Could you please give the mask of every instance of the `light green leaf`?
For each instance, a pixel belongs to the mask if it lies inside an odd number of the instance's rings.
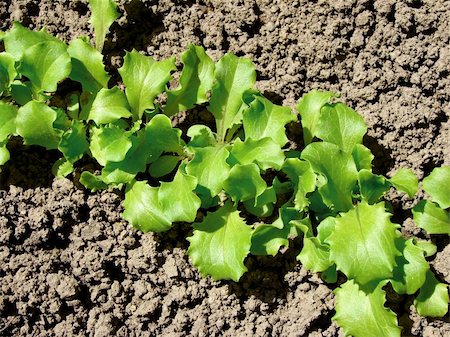
[[[11,85],[11,95],[15,102],[22,106],[26,104],[32,100],[33,98],[32,85],[30,81],[22,82],[16,79]]]
[[[127,131],[113,125],[98,128],[94,127],[91,130],[91,134],[90,149],[93,156],[101,166],[105,166],[107,162],[119,162],[125,159],[126,154],[132,145],[132,142]]]
[[[150,231],[155,232],[161,232],[169,230],[172,224],[165,214],[159,203],[158,196],[158,188],[149,186],[145,181],[137,181],[128,185],[125,194],[123,218],[135,227],[145,233]]]
[[[251,199],[255,199],[263,193],[266,189],[267,185],[260,175],[260,170],[256,164],[252,163],[253,164],[241,165],[236,165],[231,168],[228,178],[224,181],[223,186],[224,190],[229,194],[234,202],[250,200]]]
[[[450,213],[442,209],[432,202],[424,200],[422,200],[415,206],[414,206],[412,210],[414,222],[416,223],[418,227],[422,228],[427,231],[428,234],[446,234],[450,235]]]
[[[418,190],[418,180],[416,175],[410,169],[404,168],[400,168],[395,174],[389,181],[395,188],[403,192],[407,193],[410,198],[414,197]]]
[[[67,160],[67,159],[63,157],[57,160],[52,167],[52,172],[55,177],[65,177],[73,172],[74,169],[72,163]]]
[[[386,179],[382,176],[373,174],[372,172],[366,169],[363,169],[358,172],[358,181],[360,193],[362,197],[367,203],[372,204],[379,202],[380,198],[390,189],[390,185]]]
[[[9,161],[10,157],[10,154],[6,146],[6,143],[1,143],[0,141],[0,166],[4,165],[5,163]],[[1,171],[1,166],[0,168],[0,173]]]
[[[322,108],[315,132],[315,136],[325,141],[338,145],[341,150],[348,153],[352,153],[356,144],[362,144],[362,139],[367,130],[367,127],[362,116],[349,107],[342,103],[337,103],[335,104],[325,104]]]
[[[33,31],[28,29],[24,27],[18,22],[14,22],[11,29],[4,35],[3,40],[5,47],[6,52],[12,55],[17,62],[21,59],[24,52],[35,45],[44,42],[55,42],[62,43],[57,38],[49,34],[43,30],[39,31]]]
[[[164,176],[172,172],[175,168],[181,159],[182,158],[178,156],[168,155],[164,155],[160,157],[157,160],[151,164],[149,168],[149,172],[152,177],[157,178]]]
[[[231,149],[229,158],[227,162],[232,166],[239,164],[243,165],[252,163],[256,163],[263,171],[271,168],[279,170],[283,164],[285,158],[284,154],[279,145],[274,142],[271,138],[263,138],[258,140],[254,140],[248,137],[244,142],[237,138]]]
[[[88,111],[88,120],[92,120],[98,125],[102,124],[106,124],[114,122],[122,118],[127,118],[131,116],[131,112],[129,110],[129,106],[125,95],[118,87],[114,87],[110,89],[103,88],[98,92],[90,107],[87,107]]]
[[[423,250],[425,257],[429,257],[435,255],[437,251],[437,249],[436,245],[429,241],[423,240],[414,239],[414,241],[413,241],[416,246]]]
[[[450,166],[443,166],[434,169],[429,176],[423,179],[423,188],[431,197],[433,201],[439,204],[442,209],[446,209],[450,207]]]
[[[55,129],[53,125],[57,117],[57,112],[49,107],[44,103],[35,101],[31,101],[19,109],[16,120],[16,129],[18,134],[24,139],[24,143],[28,145],[39,145],[49,149],[57,149],[61,136],[61,132]]]
[[[395,243],[398,236],[396,230],[397,226],[390,222],[390,214],[385,211],[383,202],[372,206],[362,202],[346,213],[341,213],[341,216],[336,218],[336,225],[334,231],[327,240],[330,246],[331,260],[335,262],[338,270],[342,271],[348,278],[353,279],[362,286],[366,284],[392,277],[396,257],[400,255]]]
[[[257,140],[269,137],[282,148],[288,141],[286,134],[285,125],[290,122],[296,120],[297,116],[292,113],[290,108],[276,105],[261,95],[255,95],[251,94],[250,97],[251,101],[246,103],[250,105],[243,113],[243,125],[246,138],[250,138]]]
[[[106,189],[108,186],[101,178],[100,176],[97,176],[87,171],[85,171],[81,173],[80,178],[79,180],[82,185],[87,188],[93,192],[100,190]]]
[[[396,266],[394,269],[393,279],[391,281],[394,290],[399,294],[413,294],[425,283],[426,274],[429,269],[428,262],[425,260],[424,251],[415,245],[414,244],[412,239],[406,240],[400,237],[397,241],[397,248],[403,255],[396,257]]]
[[[15,61],[12,55],[7,53],[3,52],[0,55],[0,95],[5,91],[9,89],[12,83],[17,75],[17,72],[15,68]]]
[[[309,162],[301,160],[297,158],[288,158],[283,165],[282,169],[287,175],[291,181],[294,188],[294,200],[295,208],[300,211],[304,210],[309,204],[309,199],[305,196],[309,193],[314,191],[316,186],[316,176],[313,171]]]
[[[276,192],[274,187],[270,186],[260,195],[256,199],[252,199],[244,201],[244,206],[248,212],[261,218],[270,216],[273,213],[274,205],[277,200]]]
[[[191,44],[185,52],[181,55],[181,59],[184,66],[180,76],[179,85],[176,89],[167,91],[167,102],[164,109],[165,115],[172,116],[181,111],[185,111],[193,108],[195,104],[200,104],[208,101],[207,94],[211,89],[214,79],[214,63],[201,46],[195,46]]]
[[[188,146],[193,147],[203,147],[216,146],[217,144],[215,137],[213,133],[209,127],[204,125],[194,125],[189,128],[187,132],[187,136],[191,138],[190,143],[189,141]]]
[[[226,161],[229,155],[228,150],[224,147],[206,147],[204,148],[194,148],[194,158],[187,164],[186,168],[187,174],[197,177],[199,188],[200,186],[199,193],[213,197],[221,191],[223,187],[223,183],[229,175],[230,167]]]
[[[301,228],[304,233],[303,246],[302,250],[297,258],[305,268],[314,272],[324,272],[335,264],[330,259],[330,247],[325,241],[332,233],[335,227],[335,218],[331,217],[328,217],[322,221],[317,228],[318,233],[317,237],[314,237],[311,228],[307,226]]]
[[[3,101],[0,101],[0,143],[4,142],[10,135],[14,135],[16,132],[16,118],[18,113],[18,109],[16,106],[8,104]]]
[[[89,22],[94,29],[95,41],[95,46],[100,53],[102,51],[105,39],[110,27],[115,20],[119,17],[119,13],[117,11],[117,6],[115,0],[89,0],[89,3],[91,11],[91,16]]]
[[[253,232],[251,243],[251,253],[254,255],[270,255],[275,256],[279,251],[281,247],[289,247],[289,238],[294,237],[293,225],[291,221],[299,219],[300,215],[295,209],[287,207],[281,207],[279,210],[279,217],[271,224],[258,225]]]
[[[72,40],[68,48],[68,52],[71,58],[72,66],[71,72],[69,76],[72,80],[80,82],[83,88],[83,91],[88,91],[95,94],[102,88],[107,88],[110,77],[104,69],[103,60],[103,56],[83,38],[77,38],[79,39]]]
[[[329,102],[331,98],[336,97],[336,94],[329,92],[321,92],[316,90],[312,90],[312,91],[304,95],[299,101],[296,107],[300,114],[303,130],[304,144],[308,145],[316,134],[316,130],[319,119],[321,112],[322,107]]]
[[[69,163],[73,163],[82,158],[83,155],[88,151],[89,147],[87,140],[86,132],[86,128],[83,122],[77,120],[73,120],[71,127],[63,134],[59,144],[58,148],[63,154],[65,158]]]
[[[158,199],[165,216],[173,222],[177,222],[181,221],[186,222],[192,222],[196,220],[197,211],[200,207],[201,203],[200,198],[193,192],[197,185],[197,180],[195,177],[185,174],[179,169],[172,182],[162,182],[158,194]]]
[[[151,56],[145,56],[134,50],[127,52],[124,58],[124,65],[118,70],[126,87],[126,95],[135,119],[141,119],[145,110],[154,108],[154,100],[156,96],[163,92],[166,84],[171,78],[170,72],[176,70],[175,61],[174,57],[161,61],[155,61]]]
[[[365,169],[371,171],[372,169],[372,162],[374,158],[374,156],[371,151],[371,150],[361,144],[356,144],[352,152],[352,156],[355,162],[358,171]]]
[[[370,293],[366,293],[358,288],[360,287],[353,280],[349,280],[334,291],[336,298],[336,313],[333,318],[344,331],[345,336],[362,337],[400,337],[402,330],[398,327],[396,315],[389,309],[384,306],[385,300],[385,291],[381,290],[385,283],[381,281],[374,291]]]
[[[302,151],[301,158],[309,162],[315,173],[322,175],[326,180],[324,184],[320,186],[318,190],[324,202],[336,212],[349,210],[352,206],[352,192],[356,184],[358,175],[355,164],[351,155],[340,150],[338,146],[330,143],[323,142],[321,143],[311,143]]]
[[[219,142],[223,142],[225,138],[228,129],[232,128],[236,124],[240,124],[242,119],[243,100],[242,99],[244,92],[252,88],[256,80],[256,74],[253,63],[248,59],[238,57],[230,53],[225,54],[216,65],[215,74],[216,82],[212,89],[209,110],[214,116],[216,120],[217,138]]]
[[[55,92],[57,88],[57,83],[68,77],[71,71],[71,62],[69,54],[67,52],[67,46],[63,43],[59,41],[57,42],[50,41],[36,44],[25,50],[18,70],[30,80],[37,93],[44,92]]]
[[[439,282],[435,277],[429,269],[426,276],[426,280],[424,284],[421,288],[418,296],[414,301],[414,305],[421,316],[432,317],[441,317],[445,316],[448,311],[449,300],[448,289],[448,285]]]
[[[188,254],[192,262],[199,270],[204,275],[210,275],[216,280],[230,279],[237,282],[247,269],[243,262],[250,251],[252,230],[239,215],[239,212],[233,207],[231,203],[227,203],[222,207],[212,213],[208,213],[202,222],[194,224],[194,235],[188,238],[190,245],[188,250]]]

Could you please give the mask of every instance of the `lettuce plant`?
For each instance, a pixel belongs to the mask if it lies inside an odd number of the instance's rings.
[[[301,97],[295,114],[289,108],[274,104],[255,89],[256,73],[250,60],[226,53],[216,64],[201,47],[191,45],[181,56],[182,68],[176,88],[167,89],[177,68],[175,57],[158,61],[135,50],[126,53],[122,67],[118,71],[123,85],[111,85],[111,77],[105,70],[101,53],[108,28],[118,15],[113,1],[90,1],[96,48],[83,36],[67,45],[44,31],[30,31],[16,22],[10,31],[1,35],[5,50],[0,57],[0,166],[9,160],[7,141],[12,136],[20,136],[25,144],[60,150],[61,157],[52,168],[56,176],[69,176],[81,158],[90,157],[98,163],[99,171],[82,171],[79,182],[92,191],[114,187],[125,192],[123,218],[142,232],[163,232],[171,229],[174,222],[193,224],[187,254],[201,273],[214,279],[238,281],[247,270],[245,260],[248,255],[275,255],[293,239],[304,242],[297,258],[307,269],[319,273],[326,282],[337,283],[339,272],[342,276],[336,291],[336,320],[348,336],[401,336],[396,315],[385,306],[387,286],[398,294],[415,296],[415,308],[423,316],[442,317],[448,310],[448,285],[438,282],[425,258],[436,254],[436,247],[429,241],[402,238],[399,225],[391,222],[390,207],[382,198],[389,189],[395,188],[413,198],[418,189],[418,180],[410,169],[401,169],[389,179],[372,172],[373,154],[362,142],[368,128],[360,114],[337,100],[336,93],[313,91]],[[420,201],[412,210],[415,222],[430,234],[450,234],[449,207],[450,167],[440,167],[423,180],[423,187],[431,199]],[[185,131],[173,126],[170,116],[205,109],[213,121],[190,125]],[[285,127],[300,118],[303,130],[302,147],[291,150]],[[61,80],[78,85],[70,92],[57,91]]]

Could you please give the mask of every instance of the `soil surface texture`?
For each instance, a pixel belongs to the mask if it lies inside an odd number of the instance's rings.
[[[142,234],[121,219],[121,197],[115,192],[90,193],[67,179],[54,179],[51,174],[54,154],[35,147],[16,146],[11,149],[11,160],[0,175],[0,336],[315,336],[344,336],[343,332],[332,321],[334,303],[333,286],[323,282],[318,275],[307,272],[294,260],[301,247],[295,241],[287,253],[263,258],[249,257],[246,261],[249,270],[239,282],[215,282],[201,277],[186,256],[188,228],[179,226],[164,235]],[[376,154],[375,171],[389,176],[402,167],[410,167],[421,179],[437,166],[450,165],[450,0],[352,0],[321,1],[255,0],[200,1],[178,0],[122,1],[119,5],[121,17],[112,27],[105,44],[105,63],[112,74],[123,62],[124,50],[136,49],[159,59],[180,54],[191,43],[203,45],[215,61],[228,51],[252,59],[257,67],[259,89],[274,102],[294,107],[301,95],[313,88],[340,92],[342,100],[362,114],[370,129],[364,143]],[[87,1],[49,0],[0,0],[0,28],[7,31],[14,19],[33,29],[45,28],[67,42],[80,35],[93,36],[89,24],[90,11]],[[450,336],[450,317],[427,319],[419,317],[412,306],[412,299],[391,297],[388,304],[398,315],[404,336]],[[389,197],[398,215],[393,220],[403,224],[403,235],[426,236],[412,223],[410,209],[416,201],[392,192]],[[450,282],[450,247],[448,237],[434,236],[439,252],[429,261],[441,281]]]

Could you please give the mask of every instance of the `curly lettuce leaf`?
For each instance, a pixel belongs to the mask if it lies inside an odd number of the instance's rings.
[[[214,116],[216,120],[217,138],[218,142],[224,142],[227,131],[234,126],[232,125],[240,124],[242,120],[243,100],[243,96],[244,92],[252,88],[256,81],[256,74],[253,63],[248,59],[238,57],[230,53],[228,53],[220,59],[216,65],[215,74],[216,82],[212,89],[210,101],[209,110]]]
[[[279,170],[283,164],[285,158],[284,154],[279,145],[274,142],[271,138],[264,138],[256,140],[248,137],[244,142],[237,138],[230,151],[230,156],[227,161],[232,166],[239,164],[243,165],[255,163],[263,170],[271,168]]]
[[[373,292],[367,293],[361,290],[358,285],[354,280],[349,280],[334,291],[336,298],[336,313],[333,318],[343,329],[345,336],[364,337],[400,337],[401,331],[397,324],[396,314],[384,306],[386,300],[385,292],[382,288],[385,282],[380,282]]]
[[[417,205],[413,207],[412,212],[414,221],[418,227],[422,228],[429,234],[446,234],[450,235],[450,213],[442,209],[436,204],[433,202],[422,200]]]
[[[57,84],[64,79],[68,77],[71,71],[71,60],[67,51],[67,47],[62,41],[49,41],[36,44],[26,49],[23,54],[18,70],[30,80],[36,93],[49,92],[55,92],[57,88]]]
[[[404,168],[400,168],[388,181],[397,189],[401,191],[406,193],[410,198],[414,197],[418,190],[418,179],[416,175],[410,169]]]
[[[448,311],[449,300],[448,289],[448,285],[441,283],[436,279],[431,270],[428,270],[426,274],[426,279],[423,285],[420,290],[419,294],[414,301],[414,305],[421,316],[432,317],[442,317],[446,315]]]
[[[109,162],[119,162],[125,159],[127,153],[132,146],[132,142],[128,131],[114,125],[108,125],[110,126],[98,127],[91,127],[91,133],[90,150],[93,156],[101,166],[105,166]]]
[[[423,189],[431,196],[432,200],[438,204],[443,209],[450,208],[450,166],[443,166],[434,169],[429,176],[423,179]]]
[[[179,85],[175,90],[167,90],[167,102],[164,108],[164,113],[170,117],[181,111],[185,111],[193,108],[195,104],[199,104],[207,102],[207,94],[212,88],[214,80],[214,63],[201,46],[196,46],[191,44],[185,52],[181,56],[181,60],[184,65],[180,76]]]
[[[188,144],[189,147],[213,147],[217,145],[217,142],[213,133],[209,127],[204,125],[194,125],[189,128],[187,132],[187,136],[191,139]]]
[[[268,137],[272,139],[277,144],[282,148],[288,141],[286,134],[285,125],[297,119],[297,117],[292,113],[290,108],[276,105],[266,98],[261,95],[255,95],[251,94],[249,98],[250,102],[246,102],[249,106],[243,113],[243,125],[246,137],[258,140]]]
[[[81,173],[79,181],[85,187],[94,192],[108,188],[108,186],[103,180],[101,176],[98,176],[91,173],[87,171],[85,171]]]
[[[316,176],[309,162],[301,160],[297,158],[288,158],[283,165],[282,171],[286,173],[292,183],[294,190],[294,205],[297,210],[302,211],[309,205],[309,201],[307,197],[307,194],[314,191],[316,187]]]
[[[229,194],[234,202],[250,200],[255,199],[264,193],[267,187],[266,183],[261,176],[259,167],[256,164],[252,163],[250,164],[233,166],[229,172],[228,178],[224,181],[223,186],[224,190]]]
[[[18,112],[18,110],[16,106],[8,104],[3,101],[0,101],[0,143],[4,142],[10,136],[16,134],[16,119]]]
[[[358,178],[359,190],[362,198],[369,204],[374,204],[380,201],[380,198],[389,190],[390,186],[389,182],[382,176],[373,174],[372,172],[366,169],[363,169],[358,172]]]
[[[71,126],[68,130],[64,132],[59,143],[58,148],[63,154],[68,163],[72,164],[78,160],[88,151],[89,147],[86,134],[86,128],[83,122],[77,120],[73,120]],[[65,167],[68,168],[68,164],[65,164]]]
[[[398,226],[393,224],[390,220],[390,214],[385,211],[384,203],[379,203],[375,205],[370,205],[364,202],[362,202],[349,211],[336,218],[336,225],[334,231],[326,240],[330,247],[330,259],[335,262],[338,270],[342,271],[348,278],[353,279],[360,285],[365,285],[389,278],[393,277],[393,270],[396,264],[396,257],[401,255],[396,246],[396,241],[398,235],[396,230]]]
[[[9,89],[14,80],[17,75],[17,72],[15,66],[15,61],[12,55],[8,53],[2,52],[0,55],[0,96],[4,92]]]
[[[238,283],[240,278],[247,270],[244,264],[244,260],[250,251],[252,234],[253,230],[243,220],[234,206],[228,201],[224,206],[220,207],[217,211],[208,213],[202,222],[194,224],[194,231],[192,236],[188,238],[190,245],[187,252],[192,262],[203,275],[210,275],[216,280],[221,280],[230,279]]]
[[[110,77],[106,72],[104,68],[102,54],[88,43],[84,38],[76,38],[78,39],[72,40],[67,50],[71,58],[72,68],[69,77],[73,80],[81,83],[83,90],[95,94],[103,88],[107,88]]]
[[[91,16],[89,22],[92,26],[94,30],[95,40],[95,46],[100,53],[103,49],[105,39],[110,27],[115,20],[119,17],[119,13],[117,11],[117,6],[115,1],[111,0],[89,0],[89,3],[91,11]]]
[[[130,108],[126,96],[117,86],[110,89],[102,88],[97,94],[91,105],[86,107],[86,112],[88,116],[87,120],[93,120],[98,125],[112,123],[117,121],[121,118],[127,118],[131,116]]]
[[[141,119],[145,110],[154,108],[154,98],[164,91],[166,85],[171,78],[171,72],[176,70],[175,61],[174,57],[161,61],[155,61],[152,57],[143,55],[133,49],[131,52],[127,52],[124,58],[124,65],[118,70],[121,76],[126,89],[125,88],[126,95],[135,119]]]
[[[297,105],[297,110],[300,114],[301,118],[301,122],[303,129],[303,134],[305,146],[306,145],[310,144],[313,138],[316,134],[317,126],[321,112],[322,107],[329,102],[331,98],[336,97],[336,94],[331,92],[322,92],[315,90],[313,90],[308,93],[304,95],[299,101]]]
[[[356,144],[352,152],[352,156],[355,162],[358,171],[360,171],[364,169],[371,171],[372,169],[372,162],[374,158],[374,156],[372,153],[370,149],[361,144]]]

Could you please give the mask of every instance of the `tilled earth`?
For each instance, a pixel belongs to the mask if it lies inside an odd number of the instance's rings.
[[[180,225],[165,235],[140,234],[121,219],[120,196],[112,191],[91,194],[68,180],[54,180],[49,172],[55,155],[36,148],[13,146],[11,160],[0,175],[0,336],[343,336],[342,331],[332,321],[334,301],[331,288],[316,275],[306,272],[294,259],[300,248],[295,242],[289,251],[274,258],[248,258],[246,263],[250,271],[238,282],[215,282],[202,278],[189,262],[185,254],[189,229]],[[275,102],[293,106],[303,93],[315,88],[340,92],[343,100],[363,115],[370,129],[364,143],[376,154],[375,171],[389,175],[401,167],[411,167],[421,179],[437,166],[450,163],[450,0],[313,1],[252,0],[246,1],[133,1],[120,1],[121,18],[114,24],[105,46],[107,67],[114,74],[126,50],[137,49],[159,58],[180,54],[189,43],[202,44],[215,60],[228,51],[251,58],[257,67],[260,90]],[[67,41],[82,34],[91,36],[87,1],[14,0],[0,2],[0,27],[6,31],[15,19],[32,28],[39,29],[43,27]],[[411,298],[390,297],[389,304],[398,315],[405,336],[450,336],[450,316],[435,320],[420,318],[414,311]],[[388,197],[393,203],[405,235],[425,236],[412,222],[409,210],[415,201],[392,192]],[[438,246],[438,254],[430,261],[440,280],[450,283],[450,248],[447,236],[437,236],[433,239]]]

